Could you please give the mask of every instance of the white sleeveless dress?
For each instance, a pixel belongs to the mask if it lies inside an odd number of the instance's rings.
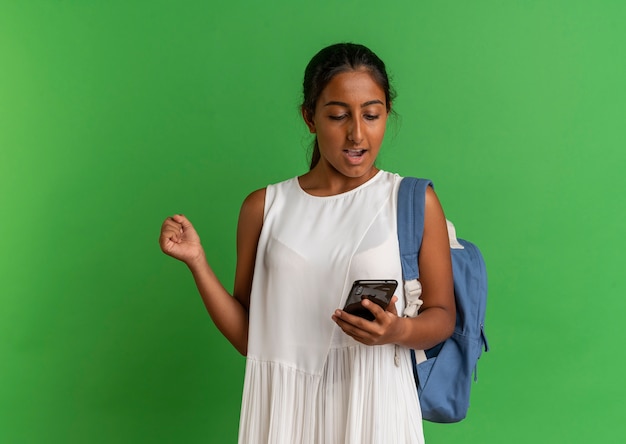
[[[250,304],[249,342],[239,432],[239,444],[394,444],[423,443],[422,418],[413,377],[409,349],[392,345],[376,346],[362,345],[345,334],[331,319],[334,310],[343,307],[353,281],[359,279],[394,279],[402,283],[396,228],[397,191],[401,177],[380,170],[372,179],[354,190],[335,196],[315,197],[304,192],[295,178],[267,187],[263,228],[259,240]],[[401,283],[396,293],[399,298],[398,313],[402,313],[404,302]],[[396,352],[399,358],[399,367],[393,362]]]

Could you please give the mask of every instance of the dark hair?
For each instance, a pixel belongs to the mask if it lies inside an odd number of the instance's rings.
[[[336,75],[345,72],[363,69],[367,70],[375,81],[384,90],[387,110],[389,113],[395,94],[391,87],[384,63],[378,56],[365,46],[351,43],[339,43],[327,47],[318,52],[310,61],[305,70],[303,85],[303,97],[302,110],[305,115],[313,116],[317,102],[323,90]],[[320,159],[319,147],[316,137],[311,157],[310,168],[313,169]]]

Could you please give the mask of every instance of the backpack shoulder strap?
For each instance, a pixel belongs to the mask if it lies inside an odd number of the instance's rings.
[[[423,235],[425,208],[425,195],[427,187],[433,185],[430,180],[407,177],[402,179],[400,184],[398,193],[397,216],[397,227],[400,251],[403,279],[407,281],[419,278],[418,257]]]
[[[422,304],[421,295],[422,289],[419,279],[419,270],[418,259],[423,235],[425,207],[425,195],[427,187],[433,185],[430,180],[413,178],[402,178],[398,192],[397,215],[397,229],[406,305],[403,315],[407,317],[416,317]]]

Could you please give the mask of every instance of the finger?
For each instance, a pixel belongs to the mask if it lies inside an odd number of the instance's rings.
[[[177,240],[170,238],[165,237],[161,237],[159,240],[159,245],[161,249],[164,253],[169,254],[173,252],[176,248],[179,243]]]
[[[372,324],[372,322],[363,319],[357,316],[351,315],[338,309],[332,318],[337,325],[341,328],[344,333],[361,343],[369,345],[372,342],[370,333],[365,329],[355,324]]]
[[[164,220],[164,221],[162,225],[162,230],[164,230],[168,228],[172,229],[176,229],[174,230],[179,231],[183,228],[182,227],[181,223],[177,222],[172,218],[174,217],[169,217]]]
[[[178,243],[181,239],[181,235],[179,231],[175,229],[170,228],[163,230],[159,238],[165,241],[172,241]]]
[[[170,217],[166,218],[162,226],[162,230],[166,230],[168,228],[182,234],[183,232],[182,224],[174,219],[175,215]]]
[[[376,320],[371,321],[356,315],[354,315],[338,309],[334,312],[333,319],[348,335],[355,337],[370,338],[379,334],[380,327]]]
[[[385,316],[385,310],[377,304],[373,302],[372,302],[368,299],[363,299],[361,303],[363,307],[364,307],[370,311],[374,316],[377,320],[378,319],[382,317]]]
[[[398,315],[396,305],[397,300],[398,302],[398,297],[394,295],[391,300],[387,308],[386,307],[386,311],[391,313],[397,316]]]
[[[159,238],[159,243],[163,251],[171,251],[172,247],[176,244],[180,243],[182,239],[182,234],[180,224],[170,221],[170,224],[166,221],[163,225]]]
[[[354,333],[357,329],[361,331],[366,330],[371,321],[365,319],[355,315],[346,312],[342,310],[337,309],[334,313],[332,317],[335,322],[346,332]]]
[[[181,224],[182,229],[184,230],[187,228],[193,227],[193,226],[189,220],[184,215],[180,214],[176,214],[171,218],[177,223]]]
[[[170,218],[167,218],[162,225],[161,230],[163,232],[171,231],[173,232],[182,233],[182,226],[181,224],[176,222]]]
[[[343,324],[349,324],[354,325],[355,322],[359,322],[361,318],[346,312],[344,310],[336,309],[332,317],[335,322]]]

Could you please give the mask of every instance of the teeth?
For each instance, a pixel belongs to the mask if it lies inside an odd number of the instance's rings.
[[[360,156],[366,151],[363,149],[358,150],[352,149],[348,149],[347,152],[349,156]]]

